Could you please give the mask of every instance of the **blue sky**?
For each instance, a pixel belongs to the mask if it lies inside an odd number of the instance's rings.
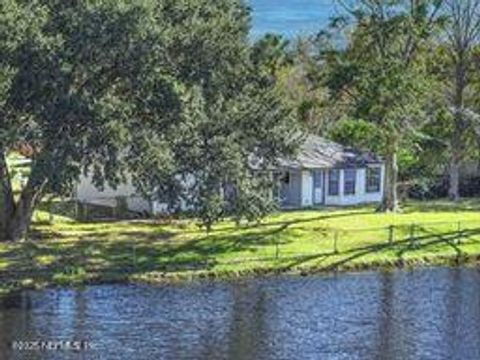
[[[253,10],[253,31],[252,36],[256,38],[267,32],[272,32],[281,33],[288,37],[293,37],[297,35],[316,33],[327,23],[328,19],[335,11],[334,0],[249,0]]]

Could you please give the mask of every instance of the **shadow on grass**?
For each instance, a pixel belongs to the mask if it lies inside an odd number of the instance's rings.
[[[282,220],[244,224],[238,226],[234,225],[226,227],[216,227],[210,232],[213,234],[228,231],[235,231],[249,229],[248,230],[279,226],[285,229],[291,226],[296,225],[305,224],[313,222],[330,220],[332,219],[349,217],[354,216],[375,214],[374,208],[366,210],[364,209],[361,211],[354,207],[349,211],[344,211],[336,213],[332,213],[330,208],[311,210],[312,214],[316,214],[314,216],[289,220]],[[296,212],[305,214],[305,210],[301,211],[294,210],[286,212],[294,216]],[[195,230],[186,230],[185,233],[199,232]],[[318,211],[325,211],[325,214],[318,215]]]
[[[231,256],[248,251],[252,253],[260,252],[265,255],[262,249],[271,249],[276,235],[287,230],[288,226],[284,225],[259,232],[251,231],[247,233],[215,234],[200,236],[190,240],[175,240],[175,234],[164,231],[154,233],[138,230],[131,231],[127,229],[118,232],[118,236],[126,239],[112,239],[112,233],[88,234],[79,234],[77,239],[73,241],[63,234],[38,232],[35,236],[42,241],[30,241],[8,245],[8,249],[2,253],[2,261],[7,265],[2,267],[0,261],[0,283],[12,281],[23,283],[28,280],[37,283],[55,283],[58,278],[70,278],[75,279],[75,275],[82,274],[94,280],[115,277],[124,278],[129,275],[141,274],[154,271],[173,272],[192,270],[209,270],[218,263],[218,258],[227,255]]]
[[[150,272],[175,273],[186,271],[208,271],[220,264],[235,264],[241,269],[244,263],[256,261],[266,263],[285,271],[313,261],[320,270],[331,270],[350,264],[363,257],[389,250],[393,250],[397,261],[401,262],[409,251],[427,250],[437,245],[446,244],[454,249],[458,257],[464,256],[456,242],[461,239],[471,239],[480,234],[480,229],[466,230],[459,232],[437,232],[418,227],[418,235],[413,242],[407,238],[396,241],[392,244],[386,242],[368,245],[362,245],[342,251],[338,254],[323,251],[313,254],[277,258],[275,251],[276,246],[283,246],[295,241],[296,232],[291,226],[307,222],[359,214],[361,212],[331,214],[288,221],[280,221],[268,224],[270,226],[253,226],[240,232],[235,226],[231,232],[227,229],[187,239],[178,239],[176,234],[149,222],[135,222],[135,229],[129,229],[126,222],[114,232],[119,238],[112,237],[112,232],[97,233],[98,226],[86,223],[75,227],[76,231],[80,230],[73,241],[63,233],[47,232],[37,232],[35,238],[40,240],[8,245],[0,260],[0,284],[9,282],[24,283],[28,281],[51,284],[60,281],[73,282],[77,281],[82,283],[99,280],[124,280],[131,275],[142,275]],[[408,234],[408,228],[399,226],[399,233]],[[320,235],[322,230],[329,231],[320,228],[315,231]],[[152,232],[154,226],[158,231]]]
[[[416,237],[413,242],[411,239],[404,239],[391,244],[388,243],[363,246],[347,250],[337,254],[333,253],[327,254],[318,254],[302,257],[287,265],[283,269],[287,271],[308,262],[320,260],[316,265],[329,258],[334,258],[336,259],[321,270],[331,271],[347,265],[363,257],[387,250],[396,250],[396,259],[393,261],[400,265],[404,263],[404,255],[410,251],[425,251],[432,247],[443,244],[447,244],[454,249],[458,259],[465,255],[458,246],[456,242],[461,240],[470,239],[471,242],[473,236],[480,235],[480,229],[471,229],[458,232],[459,231],[440,233],[432,233],[427,235]]]
[[[294,210],[284,211],[277,214],[288,214],[295,217],[296,213],[301,213],[310,212],[316,216],[301,218],[296,218],[289,220],[283,220],[264,222],[250,223],[238,226],[234,225],[226,227],[218,226],[213,229],[211,233],[221,232],[249,228],[247,229],[277,226],[289,226],[298,224],[361,215],[375,214],[375,208],[373,207],[366,209],[365,206],[352,206],[347,209],[334,207],[325,207],[313,208],[309,210]],[[45,201],[39,205],[38,210],[57,216],[69,218],[81,224],[115,223],[119,221],[132,220],[142,221],[138,214],[130,213],[123,217],[115,219],[115,210],[105,206],[89,204],[88,206],[91,216],[83,216],[82,204],[75,205],[75,201],[60,201],[56,200],[51,202]],[[181,220],[193,222],[193,218],[165,219],[152,220],[145,217],[144,220],[146,226],[170,225],[181,229],[186,233],[195,233],[199,230],[189,230],[184,228],[185,222]],[[40,221],[35,221],[39,224],[49,224],[47,219]],[[324,214],[318,215],[319,212],[324,212]],[[200,224],[197,229],[201,229]]]

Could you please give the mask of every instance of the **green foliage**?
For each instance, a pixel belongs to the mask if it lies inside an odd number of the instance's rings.
[[[344,111],[343,107],[338,104],[331,101],[328,90],[322,82],[324,67],[321,63],[318,63],[316,56],[316,43],[310,38],[299,38],[289,46],[288,58],[290,61],[279,68],[276,72],[276,86],[285,103],[293,109],[296,120],[303,129],[307,132],[324,136],[330,131],[332,124],[343,115]]]
[[[69,2],[40,0],[26,4],[22,1],[9,0],[0,4],[0,31],[0,49],[8,49],[1,55],[0,78],[0,117],[2,133],[0,151],[4,152],[20,140],[35,148],[28,191],[41,195],[46,192],[62,194],[70,191],[82,172],[92,174],[96,185],[101,188],[107,183],[114,187],[125,181],[129,173],[134,183],[145,196],[164,201],[174,210],[184,201],[194,207],[207,224],[217,220],[225,213],[226,204],[220,193],[221,186],[252,174],[249,164],[250,157],[261,159],[261,168],[269,167],[280,155],[288,154],[296,146],[289,141],[289,134],[296,129],[290,122],[289,111],[283,107],[271,84],[251,60],[251,47],[248,40],[250,21],[249,9],[242,1],[222,0],[213,4],[209,0],[121,1],[102,0]],[[23,32],[14,28],[17,23],[29,24]],[[195,179],[186,186],[184,179]]]
[[[334,95],[344,99],[348,97],[353,115],[376,124],[393,136],[409,131],[418,125],[428,93],[430,82],[422,53],[436,28],[438,5],[430,1],[412,2],[400,0],[394,1],[378,1],[362,0],[355,5],[351,13],[353,28],[348,39],[348,45],[340,48],[327,45],[323,58],[330,67],[325,80]]]
[[[378,127],[384,141],[382,151],[386,160],[386,182],[383,206],[385,210],[396,210],[398,206],[397,186],[398,176],[398,167],[397,160],[400,148],[427,120],[426,104],[431,100],[430,88],[432,83],[423,54],[427,51],[430,40],[440,22],[439,9],[441,3],[429,0],[414,2],[402,0],[388,1],[363,0],[352,4],[344,21],[334,21],[334,30],[319,37],[319,42],[324,46],[321,58],[328,68],[323,79],[337,101],[347,103],[350,117],[363,119]],[[344,45],[340,46],[333,39],[333,33],[345,31],[345,25],[349,31]]]
[[[284,39],[281,35],[273,34],[268,33],[253,45],[251,58],[254,65],[260,70],[264,70],[270,75],[275,78],[279,70],[291,63],[291,58],[288,47],[289,45],[289,41]]]
[[[379,128],[370,122],[359,119],[344,119],[337,122],[332,129],[330,133],[330,137],[339,143],[359,149],[375,152],[381,152],[385,147],[385,140]]]

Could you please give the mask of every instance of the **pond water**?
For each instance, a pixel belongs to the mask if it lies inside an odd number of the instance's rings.
[[[476,269],[455,269],[437,268],[412,272],[366,273],[355,275],[268,278],[236,282],[200,283],[171,286],[115,285],[94,286],[79,290],[67,289],[52,289],[41,291],[28,291],[0,300],[0,354],[0,358],[27,359],[250,359],[480,359],[480,271]],[[81,353],[63,351],[11,351],[11,341],[32,341],[36,340],[88,341],[91,348]]]

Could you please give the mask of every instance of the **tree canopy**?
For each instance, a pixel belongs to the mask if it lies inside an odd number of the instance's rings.
[[[251,157],[261,159],[259,173],[282,155],[292,152],[295,147],[289,136],[294,130],[288,109],[284,107],[269,82],[256,73],[248,37],[250,22],[249,8],[241,1],[222,0],[213,4],[207,0],[176,0],[154,1],[104,0],[69,2],[50,0],[23,1],[7,0],[0,5],[0,124],[0,166],[3,198],[0,208],[4,238],[14,240],[23,237],[29,225],[33,209],[46,193],[63,193],[70,190],[82,173],[93,173],[96,186],[116,186],[130,176],[138,189],[151,198],[167,202],[172,210],[182,201],[190,205],[208,227],[229,212],[239,216],[257,214],[270,202],[266,193],[255,202],[227,203],[222,191],[225,184],[237,184],[238,200],[252,195],[252,189],[271,187],[264,176],[252,177]],[[20,141],[34,148],[30,176],[18,199],[13,197],[11,177],[5,164],[7,154]]]
[[[428,50],[429,40],[440,22],[440,1],[377,1],[364,0],[346,5],[346,16],[333,20],[332,25],[335,32],[343,31],[346,35],[345,41],[339,44],[336,38],[332,41],[332,31],[324,33],[320,38],[323,45],[321,60],[330,68],[325,73],[325,83],[331,91],[334,98],[350,103],[350,116],[363,119],[376,125],[379,131],[377,143],[384,145],[382,151],[386,161],[385,194],[383,206],[385,210],[396,210],[398,206],[397,186],[398,178],[398,155],[400,143],[404,140],[422,124],[421,120],[426,116],[424,112],[429,93],[430,81],[422,53]]]

